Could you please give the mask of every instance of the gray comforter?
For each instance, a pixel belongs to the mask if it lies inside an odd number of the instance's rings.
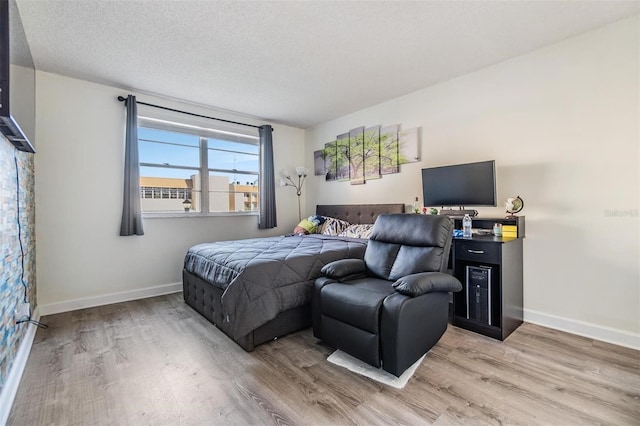
[[[207,243],[194,246],[188,250],[185,260],[185,270],[224,290],[222,298],[224,320],[230,323],[232,333],[235,339],[241,337],[277,316],[282,311],[310,303],[313,281],[321,275],[320,269],[326,264],[332,261],[345,258],[363,258],[367,240],[319,235],[314,234],[302,236],[283,236]]]

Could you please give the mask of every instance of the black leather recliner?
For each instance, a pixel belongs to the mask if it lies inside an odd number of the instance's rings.
[[[453,224],[448,217],[411,214],[380,215],[374,225],[363,259],[347,259],[331,262],[322,268],[323,276],[315,281],[312,303],[313,327],[314,335],[330,345],[376,367],[380,367],[397,377],[433,347],[444,333],[448,323],[449,292],[462,290],[462,284],[454,277],[445,273],[451,244]]]

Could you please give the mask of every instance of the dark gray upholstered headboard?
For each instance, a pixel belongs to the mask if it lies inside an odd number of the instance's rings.
[[[404,213],[405,204],[361,204],[357,205],[317,205],[316,212],[317,215],[332,217],[347,221],[352,224],[370,224],[374,223],[376,218],[381,214],[400,213]]]

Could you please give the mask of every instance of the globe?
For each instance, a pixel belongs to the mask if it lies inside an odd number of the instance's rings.
[[[524,202],[522,198],[519,196],[515,197],[512,197],[508,198],[505,204],[506,212],[509,213],[509,217],[514,215],[522,210],[524,206]]]

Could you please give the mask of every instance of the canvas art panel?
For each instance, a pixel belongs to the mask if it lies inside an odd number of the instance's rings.
[[[349,161],[350,181],[352,185],[365,184],[364,175],[364,127],[359,127],[351,130],[349,133],[350,148]]]
[[[342,181],[350,179],[349,169],[350,163],[349,159],[350,139],[350,133],[345,133],[338,136],[337,139],[337,151],[336,155],[337,179]]]
[[[381,126],[377,125],[365,129],[364,134],[364,162],[365,168],[364,177],[365,181],[368,180],[377,179],[381,178],[380,167],[380,132]]]
[[[317,176],[321,176],[326,175],[325,164],[324,150],[316,150],[318,151],[314,151],[314,175]]]
[[[398,132],[398,143],[400,164],[416,162],[420,160],[418,134],[418,128],[413,128],[411,129],[403,130]]]
[[[380,170],[381,174],[390,174],[399,172],[399,166],[398,133],[398,125],[392,125],[381,128],[380,133]]]
[[[337,179],[337,163],[336,159],[337,155],[337,145],[336,141],[332,141],[325,144],[324,153],[324,159],[325,177],[326,181],[333,181]]]

